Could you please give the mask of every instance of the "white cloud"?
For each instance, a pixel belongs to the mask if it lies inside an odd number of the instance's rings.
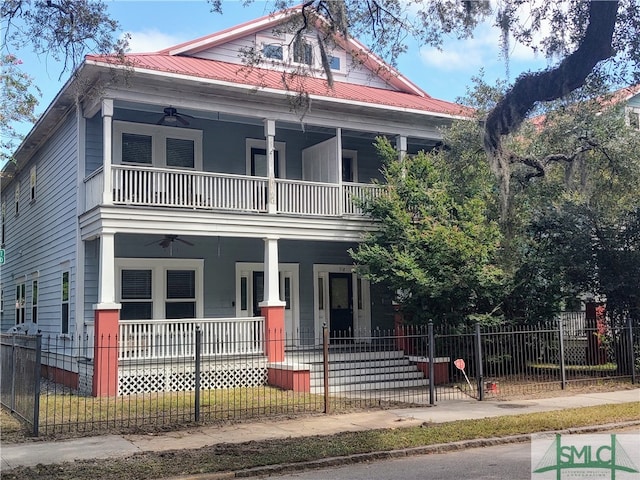
[[[420,49],[420,55],[422,62],[428,66],[451,72],[474,72],[483,67],[504,64],[504,60],[500,45],[500,30],[485,22],[477,28],[472,38],[460,40],[454,39],[445,42],[441,51],[431,47],[424,47]],[[536,56],[532,49],[520,44],[516,44],[512,42],[509,47],[509,62],[539,62],[541,58]]]
[[[130,52],[135,53],[141,53],[154,52],[183,42],[189,39],[170,35],[154,29],[153,29],[134,32],[128,32],[131,36],[129,42]]]

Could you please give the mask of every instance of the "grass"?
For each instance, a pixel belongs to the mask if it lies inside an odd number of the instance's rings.
[[[606,363],[598,365],[564,365],[565,370],[569,371],[582,372],[615,372],[617,369],[617,364],[613,363]],[[539,370],[560,370],[560,365],[549,363],[529,363],[528,366]]]
[[[8,480],[25,480],[35,478],[45,478],[55,480],[69,479],[100,478],[104,480],[143,480],[182,475],[234,471],[269,465],[304,462],[326,458],[395,450],[466,440],[524,434],[634,420],[640,420],[640,402],[571,409],[554,412],[534,413],[477,420],[468,420],[414,427],[342,433],[335,435],[285,439],[237,444],[220,444],[193,450],[180,450],[158,453],[144,453],[120,459],[81,461],[59,465],[41,465],[30,468],[22,467],[3,473],[2,478]]]
[[[40,436],[47,437],[78,436],[103,432],[140,432],[181,428],[195,424],[195,393],[191,391],[181,392],[159,392],[103,398],[52,392],[40,397]],[[200,393],[200,423],[211,423],[277,416],[322,413],[324,408],[324,396],[290,391],[267,386],[230,389],[207,390]],[[374,399],[362,399],[332,398],[331,408],[333,413],[341,413],[371,407],[381,407],[380,402]],[[13,441],[19,441],[18,436],[12,435]],[[387,407],[396,404],[392,402],[386,402]]]

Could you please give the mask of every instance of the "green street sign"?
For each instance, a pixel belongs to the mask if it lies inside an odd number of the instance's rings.
[[[5,262],[5,251],[4,249],[0,249],[0,265],[4,264]]]

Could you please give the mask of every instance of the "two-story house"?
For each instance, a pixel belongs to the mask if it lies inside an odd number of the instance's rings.
[[[35,322],[45,335],[118,335],[121,357],[170,356],[168,334],[200,324],[208,336],[262,340],[270,329],[280,330],[287,348],[312,342],[325,323],[333,334],[338,331],[361,332],[392,326],[392,297],[354,274],[348,252],[375,223],[363,215],[355,199],[380,194],[381,164],[373,144],[380,134],[394,140],[400,156],[431,148],[441,140],[439,128],[464,115],[462,106],[432,98],[400,73],[388,66],[353,38],[336,38],[328,57],[334,85],[326,80],[315,30],[324,26],[321,18],[297,41],[280,26],[299,15],[298,7],[157,52],[127,55],[125,60],[90,54],[61,90],[15,153],[16,163],[7,164],[1,173],[2,243],[7,259],[1,267],[2,330],[23,322]],[[258,65],[246,66],[246,52],[252,50],[260,56]],[[158,339],[155,346],[139,341],[141,336]],[[270,353],[270,360],[278,360],[284,353]],[[302,65],[307,75],[294,74]]]

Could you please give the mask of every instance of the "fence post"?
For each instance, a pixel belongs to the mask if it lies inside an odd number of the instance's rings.
[[[483,369],[483,365],[481,337],[480,324],[476,322],[475,327],[476,355],[477,380],[478,400],[482,401],[484,398],[484,392]]]
[[[33,425],[33,434],[37,437],[39,433],[39,415],[40,403],[41,383],[40,379],[41,373],[41,362],[42,340],[42,334],[36,334],[36,354],[34,370],[34,383],[35,381],[34,390],[34,402]]]
[[[630,363],[631,371],[631,377],[632,385],[636,383],[635,353],[634,349],[633,336],[633,328],[631,316],[627,318],[628,334],[629,357],[631,364]]]
[[[17,361],[16,354],[16,334],[13,334],[12,339],[12,347],[11,356],[12,360],[11,371],[12,371],[11,392],[10,409],[12,413],[15,412],[15,390],[16,368]]]
[[[329,387],[329,333],[328,328],[326,323],[323,323],[323,373],[324,405],[324,413],[327,414],[330,412]]]
[[[564,341],[564,337],[563,322],[562,318],[558,318],[559,345],[559,355],[561,378],[561,389],[565,390],[566,384],[566,373],[565,362]]]
[[[195,421],[198,422],[200,421],[200,400],[201,378],[201,361],[202,339],[202,332],[198,324],[195,331],[195,394],[194,398],[195,404]]]
[[[433,327],[433,322],[431,319],[428,323],[428,338],[429,352],[428,356],[429,362],[429,404],[434,406],[435,402],[435,372],[434,357],[435,343]]]

